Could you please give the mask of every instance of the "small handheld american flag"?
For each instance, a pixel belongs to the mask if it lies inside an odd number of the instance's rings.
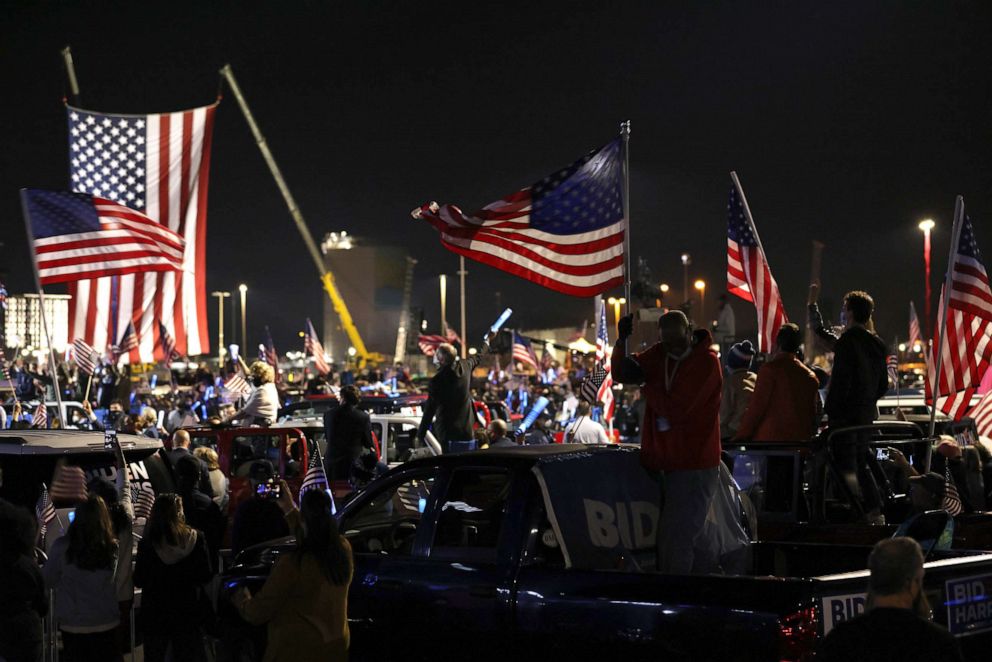
[[[44,429],[48,427],[47,424],[48,420],[47,413],[47,409],[44,403],[42,401],[37,407],[32,417],[31,427]]]
[[[963,507],[959,492],[950,471],[949,464],[945,468],[945,485],[941,508],[948,512],[951,516],[955,516],[963,512]]]
[[[79,369],[88,374],[92,375],[95,371],[96,355],[95,349],[87,343],[82,338],[78,338],[73,341],[73,356]]]
[[[301,502],[304,493],[310,490],[325,490],[331,498],[332,509],[332,513],[336,512],[336,508],[330,486],[325,473],[321,456],[317,444],[314,442],[313,451],[309,456],[308,468],[301,485],[299,494]]]
[[[450,341],[445,336],[437,335],[430,335],[420,334],[418,337],[418,345],[423,354],[430,357],[434,355],[439,345]]]
[[[39,527],[39,536],[43,542],[47,534],[47,526],[56,516],[56,511],[51,501],[48,489],[46,485],[42,482],[42,491],[37,501],[35,511]]]

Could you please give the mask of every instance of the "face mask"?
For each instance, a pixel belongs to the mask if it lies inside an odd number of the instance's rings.
[[[843,328],[847,326],[847,314],[845,309],[842,309],[840,313],[840,324]]]

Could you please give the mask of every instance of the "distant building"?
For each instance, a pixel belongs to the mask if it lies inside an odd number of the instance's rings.
[[[37,357],[47,356],[48,346],[40,312],[40,300],[37,294],[9,295],[4,317],[2,345],[9,349],[8,357],[12,360],[15,355],[31,355]],[[54,348],[58,352],[64,352],[70,343],[68,321],[69,295],[53,294],[45,294],[45,310]]]
[[[399,322],[408,252],[404,246],[376,244],[347,234],[333,232],[327,234],[321,244],[326,268],[334,275],[336,285],[368,350],[388,355],[394,352]],[[323,298],[324,311],[322,333],[325,351],[337,362],[346,360],[351,343],[326,292]]]

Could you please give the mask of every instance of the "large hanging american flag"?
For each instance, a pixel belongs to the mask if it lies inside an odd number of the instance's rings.
[[[918,317],[916,312],[914,303],[911,300],[910,304],[909,321],[909,335],[908,346],[911,348],[917,344],[922,342],[921,329]]]
[[[305,334],[305,354],[309,354],[313,356],[316,370],[322,375],[328,374],[330,369],[325,356],[324,350],[310,319],[307,317],[306,324],[307,326]]]
[[[613,385],[606,318],[606,302],[601,302],[599,321],[597,328],[595,363],[592,369],[580,387],[580,395],[592,404],[603,402],[603,421],[609,421],[613,419],[615,411],[615,401],[612,390]]]
[[[755,227],[744,203],[743,193],[735,182],[730,191],[728,205],[728,291],[743,299],[754,303],[757,312],[758,330],[758,352],[769,352],[774,345],[774,341],[780,327],[788,321],[785,312],[777,284],[772,275]]]
[[[950,269],[950,294],[942,291],[939,311],[944,309],[944,296],[948,296],[946,308],[946,327],[942,338],[939,329],[933,335],[933,356],[928,363],[928,377],[926,387],[927,402],[931,402],[936,382],[937,408],[956,420],[962,418],[970,407],[972,397],[976,392],[992,360],[992,291],[969,218],[963,214],[963,202],[958,201],[962,205],[960,239],[954,253]],[[940,374],[935,377],[937,357],[936,352],[940,352]]]
[[[471,215],[467,215],[454,205],[427,204],[413,212],[414,217],[427,220],[440,232],[442,244],[451,251],[526,279],[556,291],[576,296],[590,297],[622,284],[624,280],[624,231],[621,140],[617,139],[536,183],[491,204]]]
[[[118,276],[126,274],[177,271],[183,268],[185,242],[182,237],[143,214],[111,200],[82,193],[33,189],[22,189],[25,211],[29,221],[40,282],[44,285],[76,281],[103,276]]]
[[[132,363],[163,359],[156,319],[161,320],[176,340],[177,350],[187,356],[206,354],[210,351],[207,321],[206,256],[207,195],[211,145],[216,104],[174,113],[139,115],[106,114],[67,106],[71,189],[114,201],[144,214],[185,239],[181,271],[106,276],[70,283],[69,337],[79,337],[100,350],[108,346],[130,321],[134,324],[138,346],[125,357]]]

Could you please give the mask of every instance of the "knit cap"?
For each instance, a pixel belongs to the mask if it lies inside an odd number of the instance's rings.
[[[728,352],[726,360],[727,367],[732,370],[743,369],[749,368],[756,352],[752,344],[748,339],[744,341],[734,344]]]

